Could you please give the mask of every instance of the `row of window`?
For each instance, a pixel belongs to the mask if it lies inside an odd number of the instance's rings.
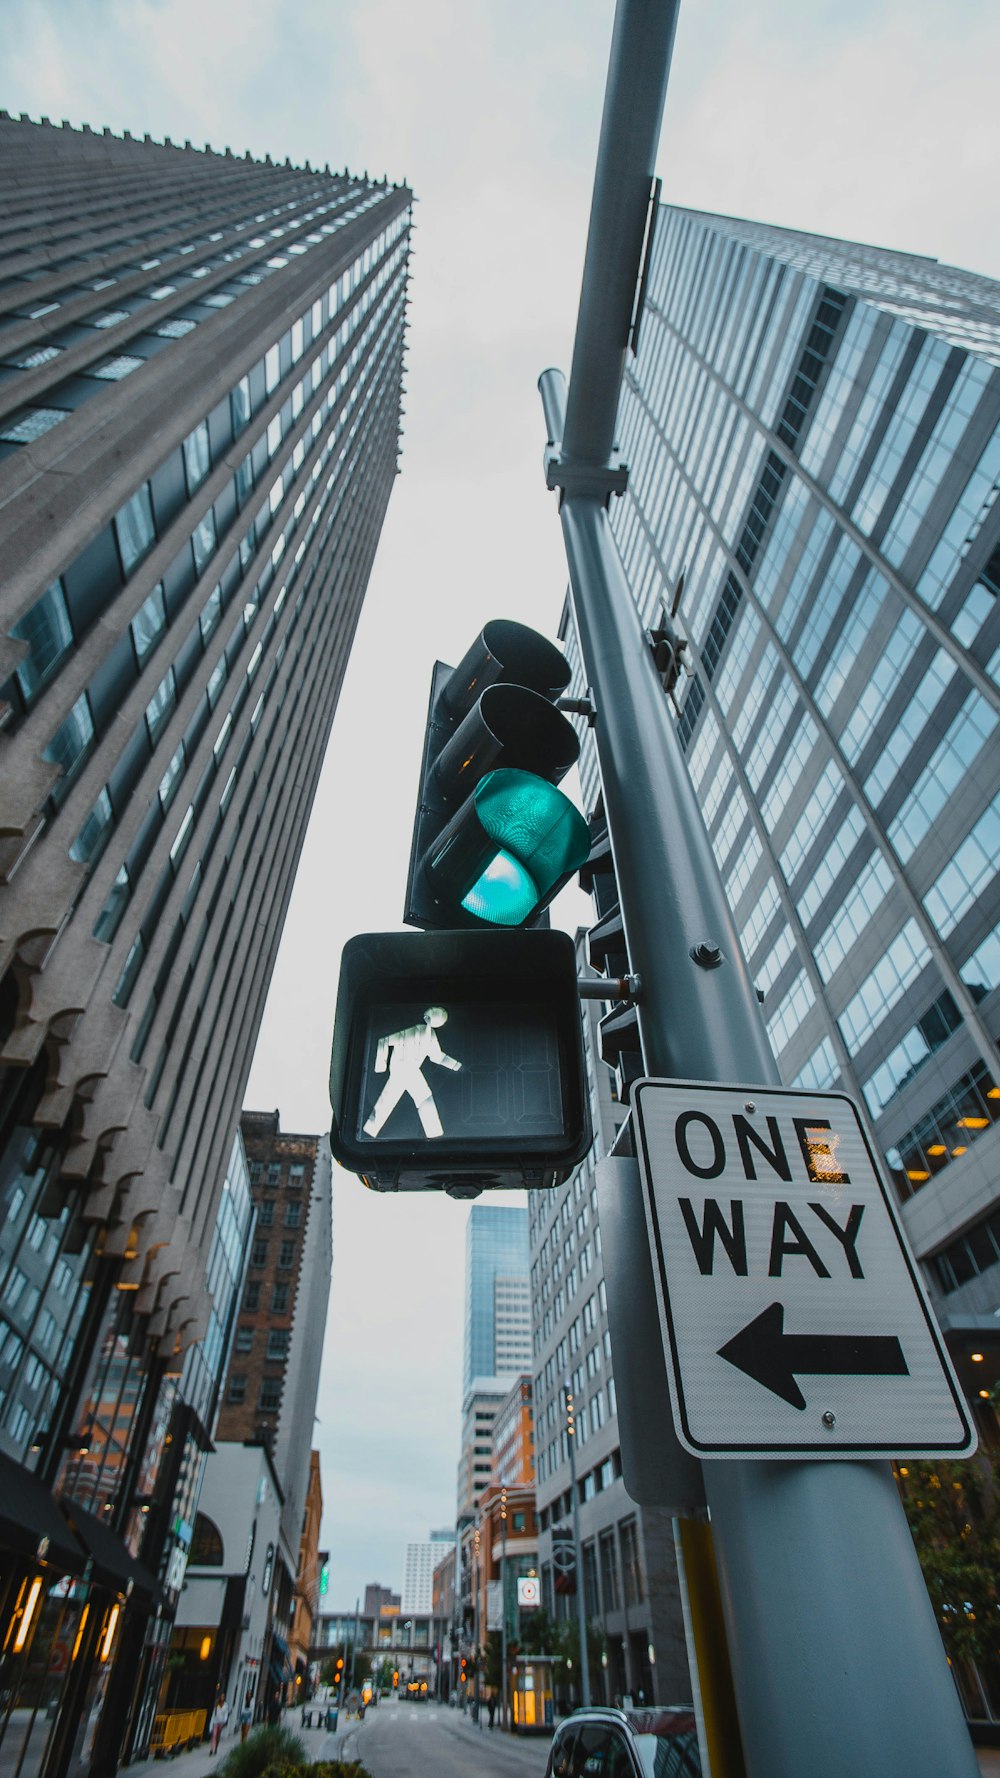
[[[284,1174],[289,1189],[295,1189],[303,1186],[306,1170],[306,1163],[299,1161],[284,1163],[279,1161],[266,1164],[251,1160],[249,1168],[251,1184],[259,1184],[265,1181],[269,1185],[280,1186]]]
[[[195,647],[207,645],[203,626],[211,617],[210,637],[221,615],[224,587],[232,601],[242,589],[244,608],[161,785],[161,795],[151,806],[95,923],[95,935],[108,943],[114,937],[171,804],[188,761],[230,674],[235,674],[245,640],[258,621],[288,541],[299,530],[306,497],[303,492],[272,549],[251,593],[238,580],[245,552],[243,546],[213,591],[192,635]],[[234,721],[247,697],[282,613],[289,590],[294,586],[307,542],[320,520],[337,480],[336,469],[331,472],[260,635],[219,733],[210,759],[175,838],[170,855],[113,995],[118,1004],[127,1004],[138,969],[178,871],[197,818],[220,771],[235,732]],[[342,458],[365,405],[360,392],[372,384],[357,381],[337,430],[330,438],[311,470],[310,482],[314,487],[338,445]],[[87,840],[92,864],[101,851],[115,818],[112,777],[84,827],[76,849],[97,824],[102,828],[99,840]],[[171,667],[163,684],[171,689],[162,723],[175,705],[179,690],[177,667]],[[274,676],[273,667],[251,717],[251,734],[258,726]],[[238,771],[235,765],[230,771],[222,799],[223,813],[232,795]],[[305,456],[297,449],[285,475],[294,476]],[[251,557],[255,534],[253,526],[244,541]],[[186,676],[193,674],[196,657],[190,649]],[[294,625],[296,606],[286,628],[289,635]]]
[[[260,1383],[256,1406],[258,1412],[269,1413],[276,1413],[281,1406],[282,1378],[263,1378]],[[248,1379],[247,1374],[230,1372],[226,1401],[228,1405],[241,1405],[247,1403]]]
[[[59,424],[109,381],[121,381],[176,338],[182,337],[278,269],[290,263],[287,254],[276,253],[261,261],[253,270],[237,274],[214,289],[201,288],[199,280],[227,270],[229,263],[252,249],[263,249],[264,239],[256,236],[252,242],[185,270],[176,282],[158,284],[138,293],[143,322],[152,321],[152,306],[179,295],[197,297],[163,322],[128,339],[130,351],[116,353],[47,388],[37,404],[17,410],[0,423],[0,447],[29,444]],[[130,307],[84,319],[9,362],[20,369],[34,368],[55,358],[59,352],[82,342],[95,327],[115,326],[129,319]],[[340,198],[340,214],[305,239],[311,246],[359,215],[372,203],[384,198],[380,191],[353,205]],[[49,302],[42,314],[58,306]]]
[[[156,1088],[184,1009],[188,1029],[179,1063],[174,1053],[173,1085],[164,1110],[159,1140],[184,1143],[195,1102],[188,1097],[182,1125],[176,1133],[171,1126],[189,1064],[199,1042],[209,1041],[202,1028],[207,1010],[217,1023],[220,1003],[215,986],[216,959],[225,953],[227,932],[253,853],[255,836],[288,766],[280,748],[272,748],[266,761],[251,755],[254,730],[251,726],[235,760],[216,815],[205,836],[168,950],[174,958],[195,905],[203,866],[225,829],[230,839],[193,943],[182,982],[178,984],[174,1015],[167,1024],[149,1090]],[[391,377],[369,389],[344,440],[310,530],[324,518],[288,619],[287,634],[278,645],[268,685],[276,684],[287,654],[284,680],[271,719],[275,722],[289,687],[295,688],[318,645],[325,614],[311,593],[316,580],[331,577],[327,543],[340,533],[342,510],[357,477],[373,462],[373,441],[382,440],[383,460],[387,452],[387,430],[395,413],[396,401]],[[339,552],[328,596],[353,597],[359,571],[349,550]],[[262,892],[267,848],[258,850],[248,891],[250,902]],[[236,781],[246,765],[242,803],[227,820],[226,812],[234,798]],[[205,977],[198,980],[199,960],[211,935],[214,953]],[[402,341],[399,335],[386,348],[397,364]],[[223,916],[216,918],[222,897]],[[300,565],[293,563],[293,579]]]
[[[886,1152],[902,1197],[910,1196],[938,1173],[968,1152],[971,1145],[1000,1119],[1000,1089],[983,1062],[977,1061],[930,1109],[913,1128],[897,1138],[894,1146]]]

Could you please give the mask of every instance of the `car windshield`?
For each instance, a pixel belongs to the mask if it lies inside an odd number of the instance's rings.
[[[699,1778],[701,1770],[694,1711],[681,1709],[663,1709],[628,1713],[628,1720],[642,1764],[644,1778]]]

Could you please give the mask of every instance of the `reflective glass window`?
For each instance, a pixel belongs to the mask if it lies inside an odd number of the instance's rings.
[[[155,540],[156,534],[148,483],[144,483],[115,516],[114,524],[123,570],[127,576],[139,560],[148,552]]]
[[[29,707],[73,644],[73,634],[61,581],[56,579],[28,612],[10,629],[13,636],[28,643],[28,651],[16,668],[16,679],[26,703]]]
[[[146,600],[131,623],[131,633],[137,664],[141,668],[161,638],[166,627],[166,613],[162,583],[158,583]]]
[[[183,452],[188,490],[189,494],[193,494],[209,474],[211,467],[211,456],[207,421],[203,421],[183,440]]]

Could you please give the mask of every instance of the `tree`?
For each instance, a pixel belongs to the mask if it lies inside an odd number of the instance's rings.
[[[978,1662],[995,1658],[1000,1650],[1000,1465],[997,1451],[984,1448],[973,1458],[963,1462],[898,1464],[896,1472],[917,1554],[945,1646],[950,1658]]]

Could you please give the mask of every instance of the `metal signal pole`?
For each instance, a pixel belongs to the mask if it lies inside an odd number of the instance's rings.
[[[607,501],[624,483],[613,452],[618,398],[632,324],[676,14],[676,0],[618,0],[570,385],[550,370],[539,381],[548,428],[547,481],[558,490],[580,648],[596,713],[595,737],[630,964],[643,983],[638,1018],[646,1068],[654,1076],[777,1085],[776,1068],[696,798],[608,520]],[[917,1771],[941,1778],[976,1778],[978,1769],[902,1508],[887,1465],[879,1462],[715,1462],[704,1467],[744,1749],[750,1778],[912,1778]],[[717,947],[724,966],[703,966]]]
[[[575,1454],[575,1403],[569,1380],[564,1383],[564,1401],[571,1484],[573,1533],[576,1576],[576,1597],[581,1669],[581,1703],[585,1708],[591,1704],[586,1607]]]

